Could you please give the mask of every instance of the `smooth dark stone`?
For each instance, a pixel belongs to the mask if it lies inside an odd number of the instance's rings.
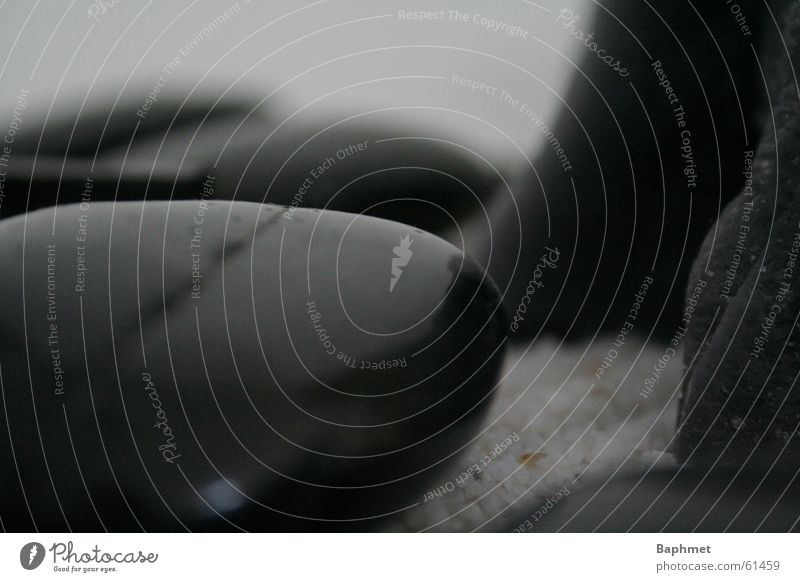
[[[517,509],[494,524],[497,529],[520,532],[639,532],[643,533],[666,532],[678,533],[693,532],[778,532],[798,531],[800,527],[800,480],[795,472],[784,472],[779,469],[766,473],[717,468],[709,472],[683,469],[651,471],[645,475],[633,474],[615,478],[606,483],[598,481],[581,487],[571,487],[573,491],[547,509],[542,503],[527,504],[523,510]]]
[[[2,385],[0,440],[0,515],[7,530],[364,530],[380,528],[383,519],[411,507],[454,455],[475,435],[498,373],[505,337],[497,290],[481,270],[453,246],[432,235],[404,225],[365,216],[278,207],[238,202],[125,203],[51,208],[0,223],[2,287],[0,350]],[[411,256],[391,288],[393,258],[403,254],[405,236],[411,237]]]
[[[745,189],[726,210],[716,229],[709,234],[694,267],[691,281],[707,280],[707,286],[696,300],[686,341],[685,361],[688,367],[678,426],[677,453],[682,461],[703,466],[717,464],[770,466],[780,454],[785,470],[800,469],[800,388],[796,384],[800,361],[797,345],[797,324],[800,311],[800,271],[796,262],[800,251],[800,205],[796,202],[800,175],[796,156],[800,146],[800,122],[794,73],[790,64],[800,57],[800,12],[795,5],[787,16],[788,28],[784,32],[789,54],[774,54],[767,71],[773,115],[752,164],[753,178],[752,189]],[[695,292],[690,287],[689,306]]]
[[[359,213],[395,220],[430,231],[445,232],[452,229],[469,214],[482,212],[482,204],[495,189],[499,179],[479,157],[440,139],[438,133],[409,125],[397,112],[374,113],[359,120],[307,123],[302,116],[281,122],[256,104],[240,101],[215,103],[197,98],[184,105],[176,101],[158,102],[143,115],[135,101],[101,103],[80,114],[69,110],[45,124],[27,123],[23,137],[15,145],[14,154],[7,168],[1,218],[57,204],[79,203],[88,196],[94,202],[118,200],[189,200],[198,198],[209,175],[215,177],[215,199],[281,204]],[[455,234],[451,242],[463,244]]]

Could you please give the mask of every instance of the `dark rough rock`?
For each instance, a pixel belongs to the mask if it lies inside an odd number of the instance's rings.
[[[680,413],[677,452],[682,461],[695,464],[771,465],[779,455],[788,469],[800,468],[800,441],[796,432],[800,424],[800,390],[796,382],[800,364],[800,353],[797,348],[797,324],[800,313],[800,207],[797,188],[800,183],[800,119],[797,114],[800,103],[790,61],[796,63],[800,57],[800,11],[795,4],[788,15],[788,27],[783,36],[789,51],[773,55],[766,66],[770,93],[771,114],[752,166],[753,181],[728,208],[714,231],[708,234],[690,279],[708,282],[691,315],[685,358],[688,370]]]
[[[6,530],[216,530],[367,530],[381,527],[381,518],[409,507],[475,433],[494,386],[505,342],[498,293],[485,274],[459,251],[437,237],[400,224],[368,217],[300,209],[289,215],[284,207],[237,202],[127,202],[53,207],[0,223],[2,290],[0,348],[2,391],[0,422],[0,513]],[[401,239],[409,235],[411,256],[390,292],[393,258],[404,254]]]
[[[800,527],[800,480],[795,472],[788,473],[777,470],[768,474],[746,471],[739,472],[729,468],[719,468],[709,471],[680,469],[652,471],[645,475],[633,474],[615,478],[607,482],[596,482],[580,487],[571,487],[572,492],[543,512],[540,502],[509,513],[495,527],[504,531],[529,532],[635,532],[645,533],[664,532],[780,532],[797,531]]]

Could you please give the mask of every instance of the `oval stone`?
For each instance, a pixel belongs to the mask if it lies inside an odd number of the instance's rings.
[[[454,247],[432,235],[401,224],[360,215],[201,199],[193,202],[97,203],[51,208],[0,222],[2,286],[0,361],[4,413],[0,430],[0,465],[4,474],[0,510],[6,530],[305,530],[379,529],[383,520],[420,503],[427,486],[475,434],[496,379],[505,340],[498,293],[486,274]]]

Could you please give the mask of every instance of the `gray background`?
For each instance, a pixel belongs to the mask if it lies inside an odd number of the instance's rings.
[[[272,94],[266,104],[284,117],[318,99],[299,114],[308,122],[323,117],[335,119],[386,107],[401,107],[403,119],[437,129],[441,137],[475,148],[492,162],[507,166],[520,162],[521,151],[533,153],[542,137],[518,110],[494,97],[456,86],[449,79],[456,73],[505,89],[553,124],[556,101],[584,48],[555,19],[558,10],[566,6],[581,16],[582,29],[590,29],[592,4],[589,0],[544,1],[539,5],[526,0],[482,1],[402,2],[351,0],[240,2],[233,2],[185,1],[151,2],[120,0],[105,11],[96,11],[99,22],[89,16],[91,0],[48,0],[32,2],[5,0],[0,7],[0,100],[4,119],[11,119],[11,107],[21,87],[31,90],[25,120],[41,114],[75,111],[81,103],[116,98],[122,90],[143,100],[164,68],[198,33],[203,37],[168,78],[159,97],[185,97],[191,90],[215,97],[225,91],[245,93],[260,99]],[[527,29],[528,39],[511,37],[472,23],[399,21],[398,10],[443,10],[456,9],[471,15],[477,13]],[[206,36],[201,30],[228,9],[229,17]],[[396,78],[430,76],[446,79]]]

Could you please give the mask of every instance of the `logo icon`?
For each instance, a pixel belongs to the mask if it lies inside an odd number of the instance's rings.
[[[395,256],[392,260],[391,277],[389,289],[390,293],[392,292],[403,273],[403,268],[407,266],[413,254],[410,249],[413,239],[410,239],[409,235],[405,235],[400,240],[400,244],[392,249]]]
[[[29,542],[23,546],[20,552],[20,562],[23,568],[27,570],[33,570],[40,566],[44,559],[46,554],[44,546],[42,544],[35,542]]]

